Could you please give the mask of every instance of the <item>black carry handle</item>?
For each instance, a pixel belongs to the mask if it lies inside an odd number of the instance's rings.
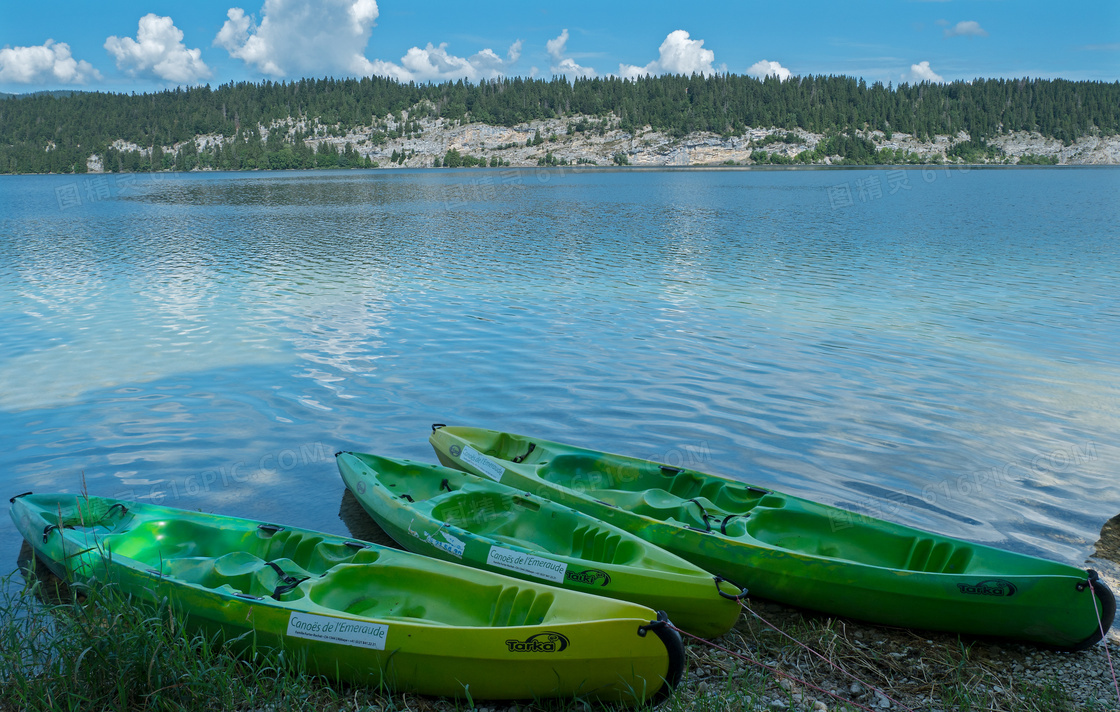
[[[734,582],[715,574],[713,577],[719,595],[729,600],[739,602],[748,596],[748,590],[744,587],[740,586]],[[739,593],[734,595],[729,594],[723,591],[720,586],[721,582],[726,582],[734,586],[739,589]]]
[[[645,637],[649,631],[653,631],[665,646],[668,656],[668,669],[665,676],[665,685],[660,689],[651,702],[656,704],[666,698],[680,682],[683,675],[685,664],[685,650],[677,628],[671,622],[664,611],[657,611],[657,619],[637,628],[639,637]]]

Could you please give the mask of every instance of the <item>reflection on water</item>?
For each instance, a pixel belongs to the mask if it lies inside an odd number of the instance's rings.
[[[31,586],[31,592],[40,602],[48,607],[62,605],[75,602],[77,595],[77,600],[83,600],[84,594],[76,593],[67,583],[52,572],[42,561],[27,542],[23,541],[19,548],[19,552],[16,561],[16,568],[20,573],[24,581]]]
[[[338,516],[345,525],[351,536],[358,539],[398,549],[402,549],[369,515],[349,489],[344,489],[340,504]]]
[[[59,210],[54,190],[82,177],[7,177],[0,186],[0,365],[0,481],[10,492],[78,489],[83,472],[93,493],[270,520],[339,534],[363,519],[333,509],[343,487],[330,453],[344,448],[431,461],[426,438],[430,422],[475,424],[687,465],[928,529],[1075,563],[1084,561],[1103,521],[1120,509],[1114,472],[1120,438],[1119,286],[1120,173],[1111,170],[909,172],[911,189],[839,209],[829,206],[828,187],[876,177],[887,185],[883,171],[711,172],[406,171],[140,176],[112,198]],[[0,522],[0,554],[19,548],[15,528]]]

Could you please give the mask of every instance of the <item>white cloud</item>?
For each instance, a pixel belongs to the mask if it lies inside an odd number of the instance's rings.
[[[507,59],[503,60],[489,48],[484,49],[471,57],[469,61],[480,72],[491,77],[495,77],[501,74],[520,58],[522,47],[522,41],[517,39],[507,52]]]
[[[990,34],[982,28],[978,22],[974,21],[962,21],[951,27],[946,27],[944,34],[945,38],[957,36],[970,36],[985,37]]]
[[[703,48],[704,40],[691,40],[688,31],[676,30],[668,34],[659,49],[659,58],[642,67],[620,63],[619,68],[619,76],[625,79],[633,79],[638,77],[659,74],[680,74],[687,75],[698,74],[709,76],[726,68],[721,66],[719,70],[713,68],[714,52]]]
[[[69,45],[65,43],[56,43],[49,38],[43,45],[26,47],[5,47],[0,50],[0,82],[21,83],[25,84],[55,82],[70,84],[83,84],[90,80],[101,80],[101,75],[89,62],[76,60],[72,57]]]
[[[399,64],[378,59],[370,60],[364,54],[379,13],[376,0],[264,0],[259,25],[239,7],[229,8],[227,19],[212,43],[266,74],[278,77],[305,75],[383,75],[403,82],[464,79],[475,81],[500,76],[520,58],[522,42],[518,40],[509,48],[506,60],[488,48],[466,58],[449,54],[447,42],[436,45],[428,43],[425,48],[413,47],[402,57]]]
[[[116,58],[116,66],[132,75],[148,75],[172,82],[193,83],[210,76],[211,70],[201,59],[201,49],[188,49],[182,42],[184,36],[182,31],[175,27],[171,17],[150,13],[139,19],[137,38],[111,36],[106,39],[103,47]]]
[[[254,66],[263,73],[278,77],[309,74],[322,75],[337,73],[364,73],[370,64],[363,54],[378,16],[378,8],[374,0],[264,0],[259,25],[239,7],[229,8],[227,18],[212,44],[227,50],[231,56]]]
[[[234,7],[227,11],[227,20],[213,40],[212,45],[225,49],[234,57],[242,59],[249,64],[257,64],[259,69],[267,74],[283,75],[283,70],[265,58],[266,48],[263,39],[256,35],[249,35],[250,28],[257,30],[250,17],[246,16],[243,9]]]
[[[927,82],[940,83],[944,82],[943,77],[937,74],[932,70],[928,61],[923,61],[918,64],[912,64],[909,75],[901,75],[904,80],[916,82]]]
[[[747,71],[747,74],[763,79],[769,76],[773,76],[784,82],[789,79],[792,75],[791,71],[775,61],[762,60],[752,65]]]
[[[565,57],[567,40],[569,39],[569,31],[565,28],[559,36],[546,42],[546,49],[550,59],[550,70],[553,75],[560,74],[570,77],[593,77],[597,74],[593,68],[580,66],[571,57]]]
[[[501,76],[520,58],[522,43],[519,39],[510,46],[505,61],[488,47],[468,58],[458,57],[447,52],[447,43],[441,43],[438,47],[428,43],[424,50],[414,46],[402,57],[400,65],[380,60],[368,61],[363,57],[360,64],[358,74],[387,76],[404,82],[413,81],[421,82],[463,79],[473,81]]]
[[[714,51],[703,49],[704,40],[694,40],[690,39],[689,33],[683,30],[677,30],[670,33],[659,48],[658,70],[662,73],[668,73],[689,75],[694,74],[701,74],[707,76],[715,73],[712,64],[715,58]]]

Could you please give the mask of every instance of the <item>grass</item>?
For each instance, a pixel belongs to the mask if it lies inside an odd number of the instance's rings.
[[[41,569],[20,592],[13,584],[2,587],[10,594],[0,602],[0,711],[166,710],[271,712],[310,710],[361,710],[365,712],[529,712],[586,712],[594,706],[580,700],[541,700],[516,704],[432,698],[348,685],[310,674],[281,652],[252,650],[238,657],[216,639],[187,633],[181,615],[168,604],[135,604],[109,586],[93,590],[70,589]],[[1117,709],[1114,701],[1074,700],[1057,671],[1061,661],[1076,660],[1025,646],[992,646],[985,643],[964,644],[951,636],[935,637],[810,616],[783,606],[750,604],[793,640],[746,613],[733,631],[717,641],[732,654],[693,640],[687,645],[688,667],[683,685],[658,708],[662,712],[738,712],[742,710],[858,710],[853,702],[877,709],[881,700],[871,685],[914,710],[1013,712],[1064,712]],[[1043,681],[1016,672],[1016,660],[1035,660],[1044,655],[1055,655],[1054,674]],[[794,676],[797,682],[776,676],[747,661],[755,660]],[[835,700],[800,681],[834,692],[846,701]],[[860,682],[837,671],[839,667],[853,674]]]
[[[0,605],[0,708],[7,710],[132,710],[323,709],[339,701],[335,690],[300,672],[298,664],[285,660],[282,654],[251,654],[245,660],[225,651],[217,640],[185,633],[181,620],[166,601],[159,605],[134,604],[110,587],[89,591],[63,589],[47,591],[40,578],[19,597]]]
[[[1072,654],[1047,652],[1032,646],[1011,643],[965,642],[955,636],[885,628],[811,615],[781,605],[749,605],[778,626],[779,632],[747,613],[732,632],[719,641],[724,646],[848,700],[844,702],[797,682],[760,673],[758,667],[703,646],[690,645],[692,659],[684,690],[675,695],[674,712],[708,712],[703,698],[714,691],[722,698],[730,691],[748,690],[769,709],[812,710],[858,710],[852,701],[876,710],[883,700],[872,686],[893,700],[889,709],[899,709],[897,702],[915,710],[1014,712],[1066,712],[1117,709],[1110,679],[1086,699],[1072,694],[1072,684],[1082,682],[1081,675],[1065,673],[1065,665],[1084,664],[1091,672],[1099,661],[1107,671],[1103,649]],[[1039,669],[1028,672],[1023,663]]]

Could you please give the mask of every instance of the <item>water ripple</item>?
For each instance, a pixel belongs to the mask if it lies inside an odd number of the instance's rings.
[[[345,532],[336,507],[342,488],[330,454],[343,447],[431,460],[425,437],[430,422],[474,423],[692,466],[914,525],[1079,564],[1120,500],[1112,472],[1120,444],[1118,336],[1120,241],[1117,171],[908,172],[910,189],[834,210],[827,190],[869,175],[850,171],[663,173],[524,171],[341,172],[181,175],[119,180],[111,199],[60,210],[54,192],[75,177],[9,177],[0,188],[0,321],[0,479],[10,491],[89,490]],[[15,554],[15,530],[3,524],[0,551]]]

